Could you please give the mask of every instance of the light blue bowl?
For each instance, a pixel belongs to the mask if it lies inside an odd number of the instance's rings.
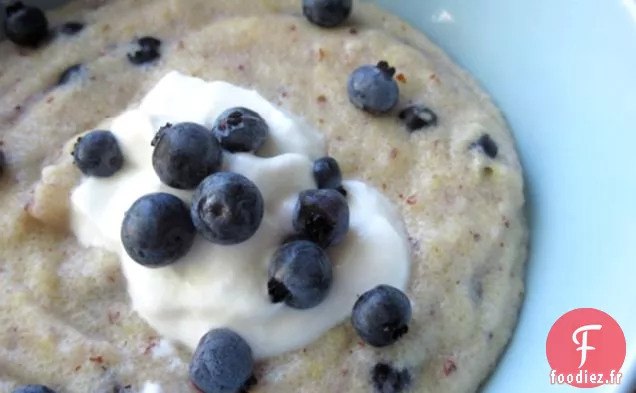
[[[567,311],[583,307],[599,308],[613,316],[623,328],[627,342],[627,357],[623,370],[626,379],[621,385],[597,387],[594,392],[628,393],[634,390],[636,362],[636,0],[401,0],[376,0],[377,4],[397,14],[426,33],[461,65],[472,73],[498,104],[513,129],[525,170],[532,235],[531,255],[528,267],[526,299],[515,336],[497,371],[483,393],[522,393],[575,392],[580,390],[566,385],[554,386],[549,383],[550,368],[545,355],[545,345],[548,332],[554,322]]]

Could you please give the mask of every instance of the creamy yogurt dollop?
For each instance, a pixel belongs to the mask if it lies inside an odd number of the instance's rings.
[[[270,304],[266,288],[270,258],[285,237],[292,233],[292,214],[299,192],[316,187],[312,173],[312,161],[325,155],[325,144],[322,135],[293,116],[278,109],[256,92],[221,81],[209,82],[173,71],[163,77],[136,108],[125,112],[113,120],[111,130],[119,141],[125,160],[123,168],[111,178],[84,178],[71,197],[71,222],[74,233],[83,245],[106,248],[120,256],[133,307],[150,325],[167,338],[180,342],[194,349],[203,335],[212,328],[228,327],[243,335],[257,358],[272,356],[307,345],[349,316],[357,296],[379,284],[388,284],[403,289],[408,279],[410,264],[409,242],[399,214],[395,208],[378,190],[358,181],[344,181],[350,208],[350,229],[345,242],[327,251],[334,266],[332,289],[323,303],[309,310],[294,310],[282,304]],[[168,267],[152,269],[137,264],[124,251],[120,238],[120,228],[125,212],[137,198],[152,192],[169,192],[189,203],[194,192],[174,189],[162,184],[153,169],[151,159],[153,149],[150,142],[158,129],[166,123],[195,122],[210,127],[221,111],[238,106],[247,107],[259,113],[270,126],[270,136],[257,155],[245,153],[224,154],[224,170],[242,173],[256,184],[264,197],[265,212],[262,224],[254,236],[241,244],[230,246],[214,245],[198,235],[189,254]]]

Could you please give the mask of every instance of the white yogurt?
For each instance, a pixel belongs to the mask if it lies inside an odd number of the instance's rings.
[[[257,358],[272,356],[307,345],[347,318],[358,295],[379,284],[388,284],[403,289],[407,282],[410,268],[410,248],[404,227],[396,209],[379,191],[358,181],[344,181],[350,208],[350,229],[344,243],[327,251],[334,266],[332,287],[328,296],[318,307],[303,311],[291,309],[283,304],[270,304],[266,290],[267,272],[271,256],[291,230],[292,211],[300,191],[316,187],[311,171],[313,160],[325,155],[323,136],[291,115],[276,108],[256,92],[219,81],[209,82],[172,71],[161,79],[142,101],[139,107],[122,114],[113,121],[111,129],[119,141],[125,158],[124,167],[111,178],[85,178],[72,194],[72,228],[79,241],[86,246],[102,247],[119,254],[134,309],[162,335],[194,349],[203,335],[212,328],[225,327],[233,329],[246,339]],[[196,122],[210,127],[222,111],[235,106],[249,107],[259,113],[270,126],[270,137],[257,156],[245,153],[224,155],[224,169],[243,174],[256,184],[264,197],[265,213],[261,226],[254,236],[240,244],[232,246],[213,245],[198,235],[189,253],[173,265],[158,269],[145,268],[128,257],[120,241],[120,226],[125,213],[135,200],[145,194],[160,191],[173,193],[189,203],[193,192],[173,189],[162,184],[152,168],[150,142],[157,130],[167,122]]]
[[[149,381],[144,384],[141,393],[162,393],[162,391],[163,391],[161,387],[158,383],[150,382]]]

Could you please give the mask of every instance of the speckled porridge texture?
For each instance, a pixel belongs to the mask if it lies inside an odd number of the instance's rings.
[[[37,51],[19,49],[6,42],[0,43],[0,137],[8,165],[0,182],[1,225],[0,240],[0,393],[10,392],[18,384],[43,383],[63,393],[117,393],[141,391],[146,381],[157,381],[165,392],[195,392],[187,380],[188,351],[161,340],[131,309],[117,258],[101,250],[81,248],[67,230],[69,192],[81,177],[70,161],[70,145],[79,132],[108,124],[108,118],[135,104],[167,71],[176,70],[208,80],[223,80],[255,89],[272,102],[304,118],[328,137],[329,153],[339,161],[346,178],[359,178],[381,189],[400,209],[413,244],[412,272],[407,292],[414,306],[410,332],[395,346],[379,350],[362,345],[348,321],[333,329],[309,347],[258,363],[256,372],[259,382],[252,392],[354,393],[375,392],[370,371],[379,362],[409,373],[411,382],[404,392],[474,392],[496,364],[513,331],[523,294],[523,268],[526,257],[527,230],[523,214],[523,181],[514,142],[499,112],[477,86],[428,40],[395,17],[358,3],[347,26],[327,31],[306,23],[297,0],[117,0],[77,2],[49,16],[54,27],[68,20],[84,20],[86,28],[74,36],[58,36]],[[347,99],[346,78],[356,66],[386,60],[398,69],[401,105],[388,115],[374,118],[354,108]],[[424,103],[439,115],[439,125],[409,134],[396,113],[410,102]],[[161,59],[153,65],[132,66],[126,57],[133,39],[147,34],[162,39]],[[487,132],[500,148],[494,160],[470,145]],[[66,68],[77,63],[85,64],[84,72],[64,86],[52,87]]]

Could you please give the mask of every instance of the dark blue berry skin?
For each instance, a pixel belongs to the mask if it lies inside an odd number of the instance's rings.
[[[164,193],[151,193],[143,196],[136,200],[125,214],[121,228],[121,240],[125,250],[131,259],[146,267],[157,268],[172,264],[188,253],[193,243],[196,232],[191,220],[187,206],[182,200],[172,194]]]
[[[163,183],[171,187],[179,189],[195,189],[204,178],[220,169],[222,164],[222,150],[218,142],[204,126],[195,123],[185,122],[173,125],[168,123],[160,129],[151,143],[154,148],[152,159],[152,164],[156,174]]]
[[[65,35],[72,36],[77,34],[82,31],[84,27],[85,27],[83,23],[75,21],[70,21],[65,23],[59,28],[59,32]]]
[[[274,255],[269,270],[268,293],[273,304],[284,302],[287,306],[297,309],[307,309],[315,307],[325,299],[329,292],[333,280],[331,262],[326,254],[319,246],[312,242],[303,240],[288,242],[281,246]]]
[[[358,68],[350,75],[348,83],[348,93],[350,102],[356,107],[372,114],[382,114],[388,112],[397,105],[399,98],[399,88],[393,76],[395,75],[395,68],[390,67],[386,61],[381,61],[376,65],[365,65]]]
[[[264,215],[264,202],[261,192],[253,182],[244,176],[234,172],[218,172],[204,179],[194,193],[190,211],[193,223],[200,234],[209,241],[216,244],[227,245],[237,244],[247,240],[254,235],[260,226]]]
[[[342,185],[342,174],[338,163],[333,157],[324,157],[315,161],[313,165],[313,175],[319,189],[336,189]]]
[[[78,138],[74,146],[72,154],[74,158],[74,163],[84,175],[98,177],[110,177],[120,170],[123,165],[124,159],[117,140],[113,134],[109,131],[101,130],[94,130]]]
[[[269,126],[259,114],[249,109],[241,107],[236,107],[225,110],[216,120],[212,128],[212,132],[224,149],[230,152],[253,152],[259,149],[265,142],[269,134]]]
[[[63,85],[67,83],[75,78],[80,76],[84,68],[82,64],[75,64],[70,66],[61,73],[57,83],[58,86]]]
[[[46,40],[49,34],[49,26],[47,18],[44,12],[39,8],[25,5],[18,1],[6,7],[6,18],[4,21],[3,26],[6,37],[15,44],[19,46],[30,47],[36,47],[41,43]]]
[[[371,369],[371,380],[376,393],[404,393],[411,383],[411,374],[407,369],[398,370],[386,363],[378,363]]]
[[[303,0],[302,5],[304,16],[312,23],[319,26],[328,28],[338,26],[345,22],[350,15],[352,10],[352,0]]]
[[[498,146],[490,136],[489,134],[483,134],[474,142],[470,146],[471,149],[479,149],[485,154],[492,159],[496,158],[498,154]]]
[[[4,153],[1,149],[0,151],[0,177],[2,177],[3,176],[6,164],[6,158]]]
[[[25,385],[19,387],[15,389],[12,393],[56,393],[54,390],[46,386],[42,385]]]
[[[248,343],[239,335],[231,330],[223,328],[211,330],[203,336],[196,349],[189,367],[189,375],[192,383],[203,393],[236,393],[255,383],[253,376],[254,361],[252,351]]]
[[[303,235],[309,240],[324,248],[340,244],[345,238],[349,228],[350,213],[347,201],[343,195],[336,190],[330,189],[321,189],[319,190],[307,190],[300,193],[293,215],[293,227],[296,232]]]
[[[438,117],[433,111],[421,105],[412,105],[399,112],[399,117],[405,125],[408,131],[412,132],[437,125]]]
[[[146,36],[139,38],[137,41],[138,45],[143,49],[156,49],[160,48],[161,44],[161,40],[151,36]]]
[[[136,43],[139,47],[139,49],[131,53],[127,53],[127,57],[130,63],[134,65],[140,65],[144,64],[151,63],[159,59],[161,55],[160,51],[161,45],[161,41],[153,37],[147,36],[138,39]]]
[[[399,289],[386,285],[380,285],[361,295],[354,305],[351,320],[354,328],[360,337],[371,346],[378,347],[385,347],[393,344],[408,332],[408,324],[411,318],[411,305],[407,296]]]

